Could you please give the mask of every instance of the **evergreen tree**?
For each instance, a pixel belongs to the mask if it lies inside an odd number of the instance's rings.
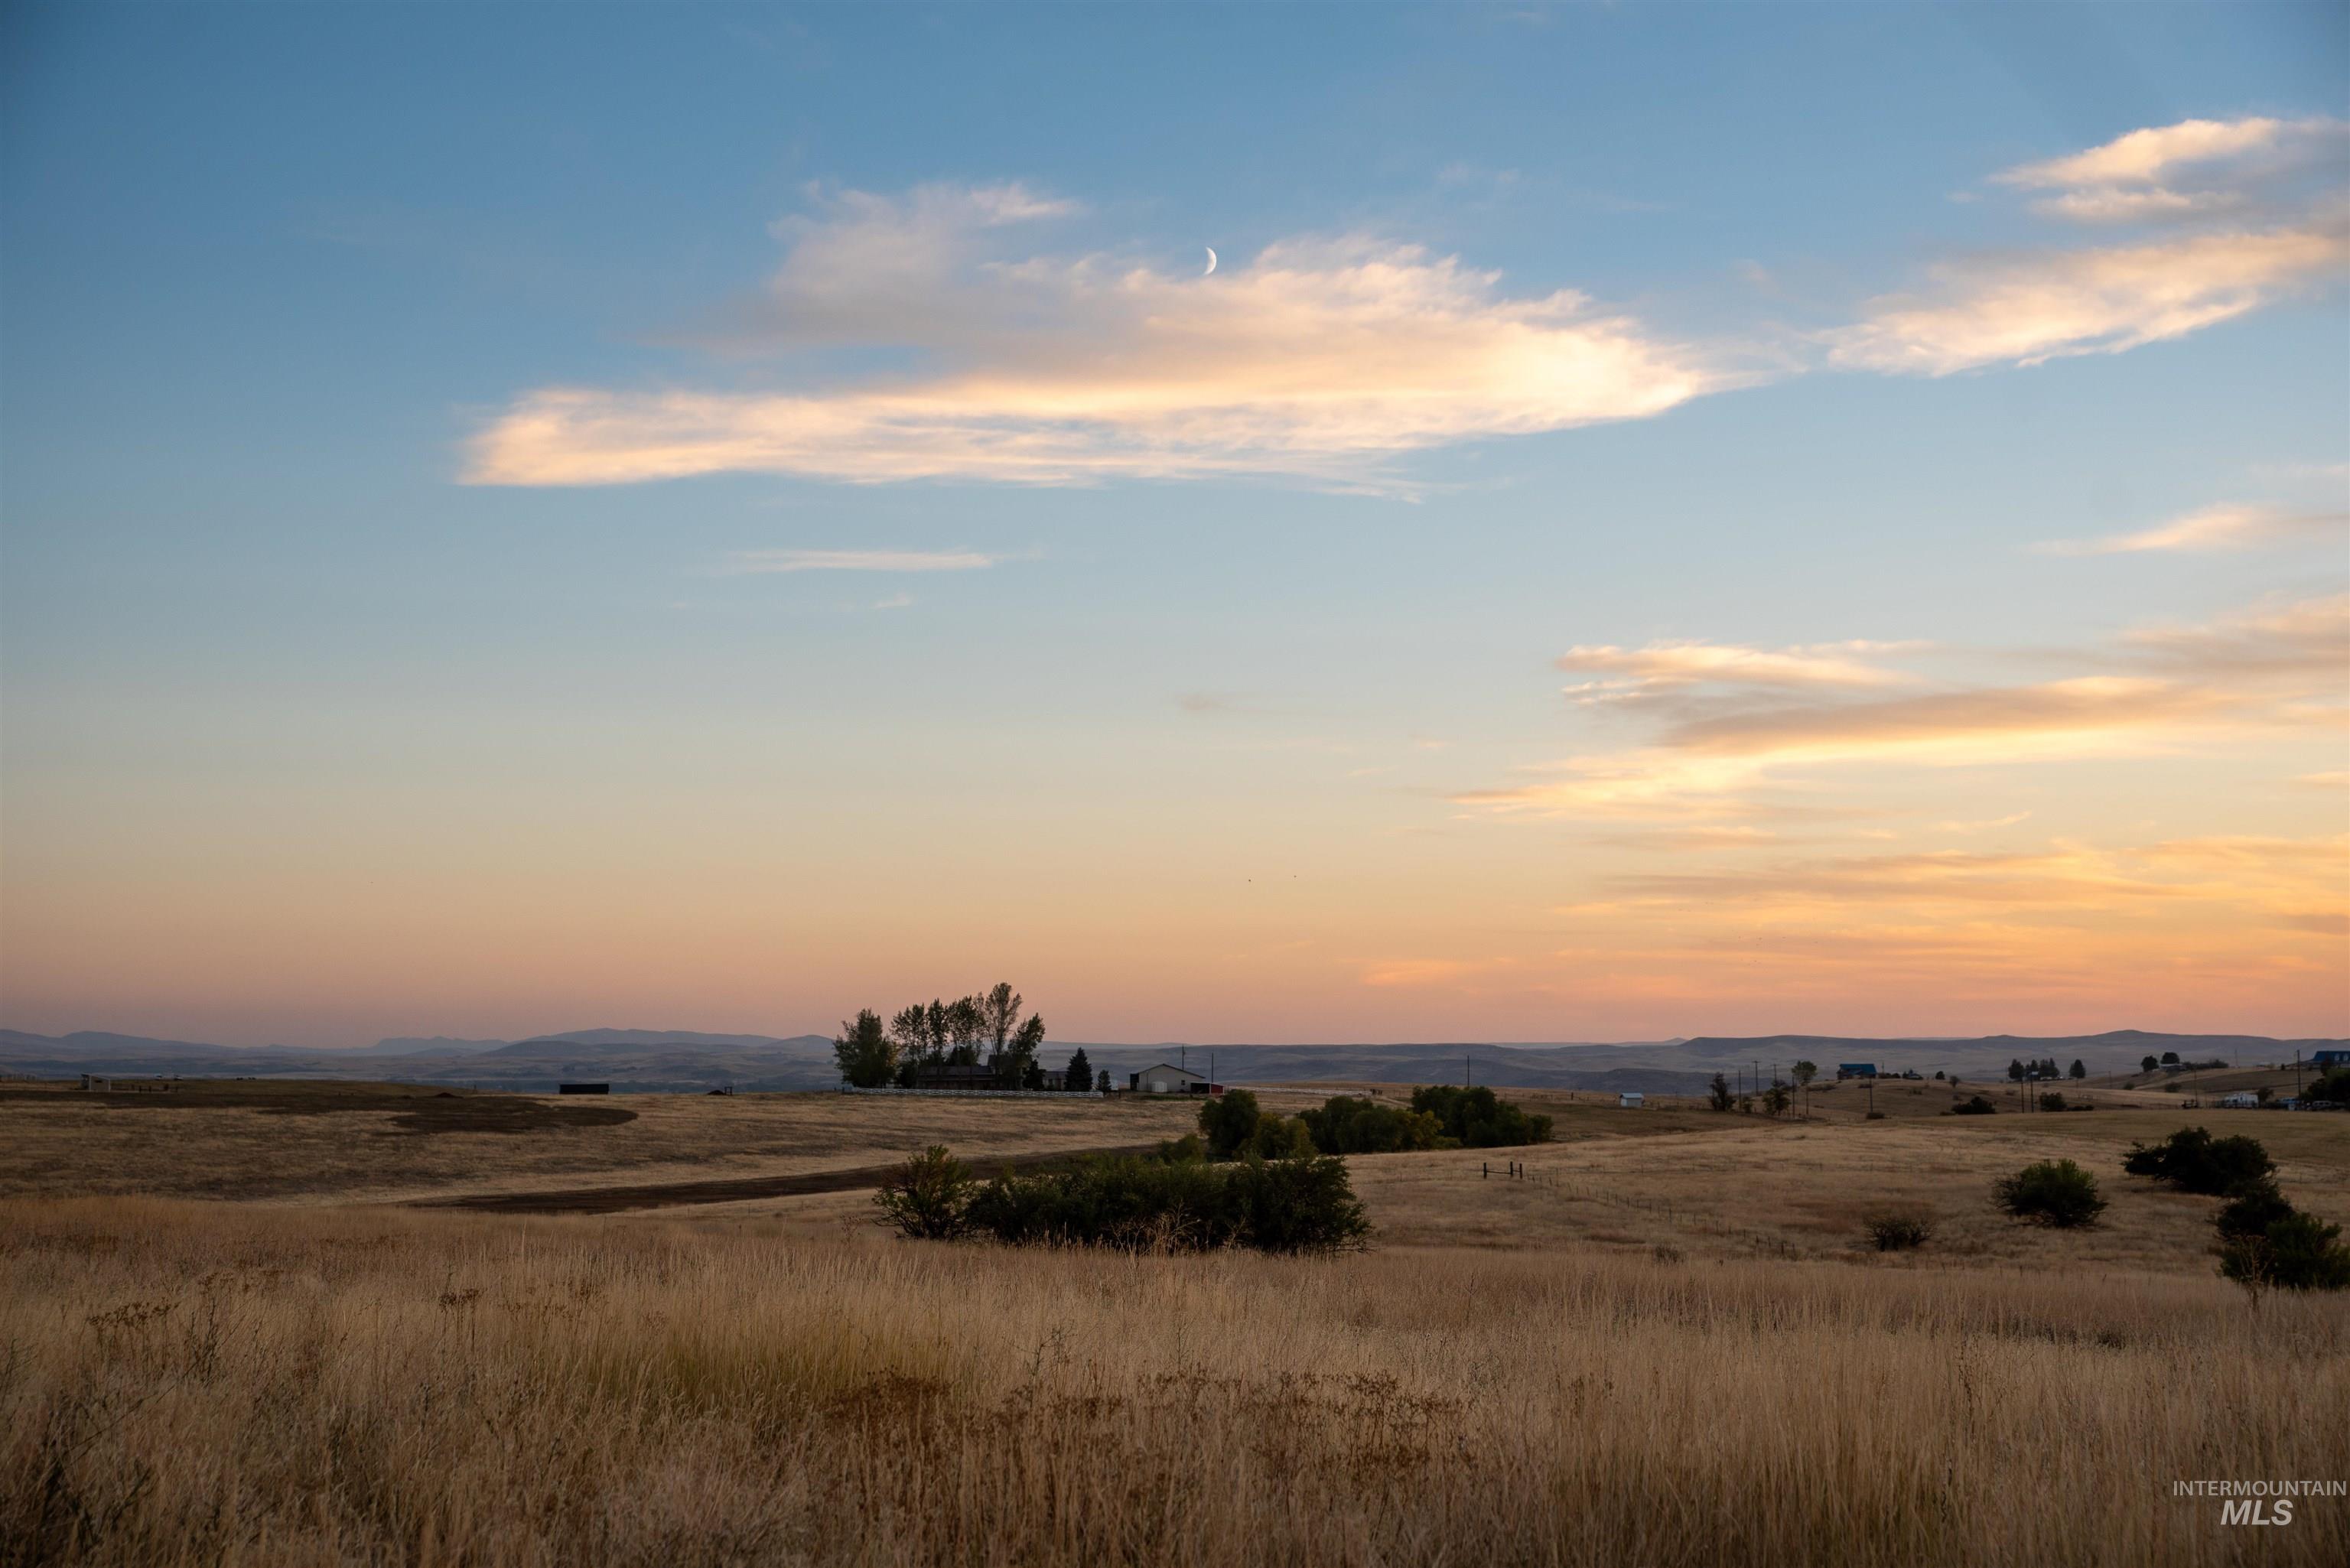
[[[1065,1087],[1071,1092],[1085,1092],[1092,1088],[1094,1082],[1093,1071],[1082,1046],[1072,1053],[1065,1072]]]

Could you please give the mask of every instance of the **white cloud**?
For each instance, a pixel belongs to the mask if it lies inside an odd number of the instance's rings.
[[[743,353],[847,344],[917,353],[926,369],[791,390],[543,389],[524,395],[475,437],[467,478],[486,484],[601,484],[730,472],[764,472],[863,483],[939,477],[1055,484],[1112,477],[1278,472],[1334,483],[1374,472],[1381,458],[1451,442],[1652,416],[1734,379],[1694,349],[1665,340],[1568,289],[1524,297],[1503,293],[1499,275],[1413,246],[1363,237],[1277,243],[1207,277],[1108,257],[997,254],[1005,232],[1066,209],[1015,185],[964,191],[928,186],[899,201],[852,193],[779,229],[790,250],[764,294],[729,314],[713,346]]]
[[[2191,119],[2167,126],[2136,130],[2104,144],[2074,154],[2009,169],[1993,177],[1997,182],[2027,188],[2084,191],[2115,187],[2152,186],[2176,172],[2217,162],[2237,162],[2338,140],[2347,128],[2340,121],[2319,117],[2289,121],[2271,118],[2250,118],[2230,121]]]
[[[2189,513],[2164,524],[2137,532],[2083,540],[2050,541],[2032,546],[2037,553],[2060,556],[2089,556],[2144,552],[2181,552],[2208,553],[2242,550],[2299,535],[2316,535],[2341,529],[2350,515],[2338,512],[2300,513],[2262,504],[2221,504]]]
[[[1574,647],[1555,661],[1559,670],[1610,677],[1565,689],[1585,702],[1617,700],[1627,695],[1708,683],[1753,687],[1866,687],[1893,685],[1908,678],[1902,673],[1862,661],[1856,655],[1888,651],[1906,646],[1852,641],[1770,650],[1693,641],[1655,643],[1629,649],[1611,645]]]
[[[2350,242],[2338,225],[2199,234],[2122,247],[2041,253],[1950,263],[1934,269],[1929,290],[1874,299],[1863,322],[1829,335],[1833,363],[1883,372],[1939,376],[1996,363],[2035,364],[2064,356],[2115,352],[2178,337],[2254,310],[2298,288],[2332,279],[2350,259]]]
[[[731,555],[723,571],[729,576],[782,574],[813,571],[934,572],[983,569],[996,565],[1001,557],[968,551],[910,551],[837,549],[776,549],[743,551]]]
[[[2350,127],[2332,119],[2198,120],[2136,130],[2083,152],[2010,169],[1991,177],[1996,184],[2050,192],[2033,204],[2043,214],[2086,223],[2164,225],[2160,237],[2099,249],[2025,251],[1950,261],[1930,270],[1926,287],[1871,300],[1859,324],[1827,335],[1832,363],[1886,373],[1943,375],[1992,364],[2034,364],[2063,356],[2116,352],[2186,335],[2337,278],[2350,257],[2335,166]]]

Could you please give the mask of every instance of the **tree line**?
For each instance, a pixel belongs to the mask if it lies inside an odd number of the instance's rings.
[[[1336,1096],[1293,1118],[1264,1111],[1250,1091],[1236,1088],[1201,1106],[1197,1131],[1161,1147],[1162,1158],[1173,1160],[1283,1159],[1315,1156],[1514,1146],[1549,1141],[1553,1127],[1551,1117],[1527,1113],[1483,1086],[1430,1085],[1414,1089],[1408,1107],[1360,1096]]]
[[[1023,1012],[1024,999],[1008,982],[1000,982],[988,991],[950,1002],[941,999],[907,1004],[885,1022],[876,1010],[861,1010],[854,1021],[845,1022],[832,1044],[842,1078],[856,1087],[913,1086],[921,1069],[995,1062],[1000,1074],[1026,1087],[1041,1089],[1046,1084],[1037,1058],[1047,1031],[1041,1014]],[[1097,1084],[1081,1049],[1073,1055],[1064,1084],[1073,1089],[1093,1089]]]

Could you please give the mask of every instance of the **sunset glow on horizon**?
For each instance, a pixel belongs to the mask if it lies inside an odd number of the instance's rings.
[[[874,1008],[1013,980],[1063,1042],[1607,1041],[1717,1033],[2350,1033],[2350,130],[2339,6],[2218,15],[2121,7],[1976,16],[1905,7],[1860,30],[1805,8],[1712,13],[1365,8],[1338,45],[1315,10],[599,10],[559,29],[532,8],[16,16],[10,53],[40,62],[5,98],[7,362],[0,415],[0,1025],[257,1044],[637,1027],[802,1034]],[[1719,84],[1700,116],[1659,112],[1664,80]],[[2123,61],[2052,90],[2041,57]]]

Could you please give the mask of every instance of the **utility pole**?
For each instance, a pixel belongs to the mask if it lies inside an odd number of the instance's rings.
[[[2302,1052],[2296,1047],[2295,1056],[2296,1088],[2295,1093],[2296,1101],[2300,1098],[2303,1091]]]
[[[1464,1053],[1464,1088],[1473,1086],[1472,1061],[1469,1054]]]

